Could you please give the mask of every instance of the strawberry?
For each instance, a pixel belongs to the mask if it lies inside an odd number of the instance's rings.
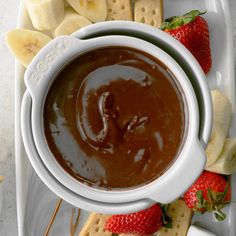
[[[211,68],[212,63],[210,45],[209,32],[208,25],[205,19],[200,16],[206,12],[201,12],[197,10],[194,10],[189,12],[182,16],[174,16],[165,20],[162,24],[160,28],[181,42],[193,55],[197,60],[201,66],[206,75]]]
[[[157,204],[156,204],[149,208],[135,213],[119,215],[114,215],[108,218],[105,224],[104,230],[117,234],[125,233],[123,234],[150,234],[154,233],[163,226],[162,216],[163,217],[161,206]]]
[[[226,217],[225,213],[220,210],[225,206],[225,204],[229,203],[231,198],[231,189],[227,182],[223,176],[219,174],[206,171],[204,171],[197,180],[187,191],[184,195],[184,200],[188,207],[192,209],[201,213],[208,212],[214,212],[216,218],[220,221],[224,220]]]

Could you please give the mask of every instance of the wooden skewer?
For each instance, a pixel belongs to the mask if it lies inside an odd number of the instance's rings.
[[[77,215],[75,220],[75,224],[74,222],[73,224],[74,220],[75,209],[73,207],[71,216],[70,221],[70,236],[74,236],[76,232],[76,230],[78,226],[80,215],[80,210],[78,207],[77,211]]]
[[[62,201],[62,200],[60,197],[57,202],[56,206],[50,220],[48,225],[45,231],[44,236],[48,236],[53,223],[58,212],[60,208]]]

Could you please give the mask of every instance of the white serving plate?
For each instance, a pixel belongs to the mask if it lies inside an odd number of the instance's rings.
[[[18,226],[19,236],[42,236],[51,215],[56,204],[58,197],[47,188],[36,175],[26,155],[22,141],[20,123],[20,109],[22,97],[25,90],[24,81],[23,82],[24,68],[16,61],[15,78],[15,118],[16,130],[15,141],[16,145],[15,149],[16,167],[16,184],[17,202]],[[235,93],[233,48],[231,23],[228,3],[227,0],[164,0],[164,14],[165,18],[174,15],[182,14],[192,9],[208,10],[206,17],[209,25],[211,38],[211,44],[213,60],[213,67],[207,78],[211,89],[218,88],[229,97],[233,105],[234,117],[230,133],[230,136],[235,137],[236,133],[235,104]],[[236,204],[232,203],[224,209],[227,213],[228,217],[224,222],[220,223],[216,222],[212,214],[196,215],[193,218],[193,222],[203,226],[214,232],[219,236],[236,236]],[[59,235],[63,236],[69,235],[69,223],[72,206],[67,203],[63,202],[62,207],[58,215],[51,231],[50,236]],[[18,23],[18,27],[33,29],[22,0],[19,12]],[[88,212],[82,212],[80,224],[80,228],[87,216]],[[233,201],[236,201],[236,186],[233,190]],[[236,185],[236,175],[232,177],[232,183]]]

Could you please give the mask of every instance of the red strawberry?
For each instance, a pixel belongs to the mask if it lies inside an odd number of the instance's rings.
[[[220,221],[225,219],[226,215],[221,210],[225,205],[230,202],[231,196],[231,189],[227,182],[223,176],[219,174],[206,171],[205,170],[197,180],[187,191],[184,195],[184,200],[188,207],[193,209],[194,211],[198,211],[202,213],[206,212],[210,212],[214,211],[216,218]]]
[[[161,29],[168,33],[174,37],[182,43],[195,57],[201,66],[206,75],[211,68],[212,63],[210,45],[209,32],[208,25],[205,19],[200,16],[206,12],[201,12],[197,10],[194,10],[187,13],[183,16],[174,16],[164,21],[161,26]]]
[[[105,227],[104,227],[106,231],[109,231],[116,234],[124,233],[125,234],[150,234],[154,233],[163,226],[162,219],[162,210],[160,206],[161,205],[156,204],[151,207],[147,209],[135,213],[120,215],[114,215],[109,218],[106,222]]]

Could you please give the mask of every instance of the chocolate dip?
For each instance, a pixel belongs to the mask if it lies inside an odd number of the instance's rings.
[[[161,175],[172,165],[176,158],[181,145],[185,129],[184,104],[181,94],[165,66],[155,58],[141,51],[129,48],[117,47],[109,47],[89,52],[77,58],[60,72],[50,89],[45,102],[44,111],[44,119],[45,135],[49,148],[58,162],[68,173],[79,181],[93,187],[109,189],[121,189],[140,186],[149,183]]]

